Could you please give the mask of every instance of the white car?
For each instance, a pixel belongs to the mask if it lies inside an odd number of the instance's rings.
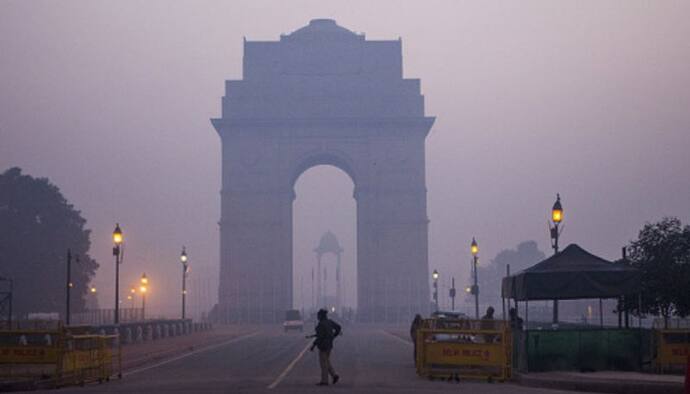
[[[288,332],[290,330],[298,330],[301,332],[303,332],[304,323],[301,317],[299,310],[287,310],[285,320],[283,323],[284,332]]]

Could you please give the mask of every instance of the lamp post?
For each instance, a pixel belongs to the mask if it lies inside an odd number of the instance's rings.
[[[121,256],[121,245],[123,241],[123,235],[118,222],[114,231],[112,236],[113,236],[114,247],[113,248],[113,254],[115,257],[115,301],[114,320],[114,324],[117,325],[119,324],[119,268]]]
[[[0,290],[0,319],[3,312],[7,313],[6,319],[7,329],[10,330],[12,329],[13,305],[13,280],[2,276],[0,276],[0,282],[7,282],[7,286],[3,286]]]
[[[451,279],[451,287],[449,291],[449,295],[451,299],[451,310],[454,311],[455,309],[455,302],[456,292],[455,283],[455,279],[453,276]]]
[[[140,280],[140,292],[142,296],[142,320],[145,320],[145,314],[146,298],[146,294],[148,290],[148,279],[145,273],[143,273]]]
[[[552,208],[551,217],[553,225],[549,224],[551,243],[555,254],[559,253],[559,237],[562,229],[559,229],[559,225],[563,218],[563,210],[560,199],[560,196],[557,192],[557,199]],[[552,323],[555,325],[558,324],[559,316],[558,300],[553,300],[553,319]]]
[[[131,308],[134,309],[134,298],[136,294],[137,291],[135,287],[132,287],[130,290],[130,294],[127,299],[131,301]]]
[[[182,273],[182,319],[184,320],[186,317],[186,278],[188,270],[188,257],[186,253],[186,249],[183,245],[182,251],[180,256],[180,260],[183,268]]]
[[[71,313],[70,309],[71,303],[71,289],[73,285],[71,281],[71,259],[72,257],[70,248],[67,250],[66,271],[67,269],[66,278],[66,301],[65,322],[66,326],[70,326],[70,321]]]
[[[439,274],[437,270],[435,269],[432,274],[433,284],[434,289],[433,298],[435,302],[435,311],[439,311],[438,290],[438,282]]]
[[[559,242],[558,244],[560,234],[559,225],[562,220],[563,216],[563,210],[560,199],[560,195],[557,193],[557,199],[552,208],[551,217],[554,226],[550,226],[550,234],[552,243],[552,247],[554,251],[554,254],[559,252]]]
[[[479,293],[478,278],[478,272],[477,268],[478,264],[478,253],[479,249],[475,238],[473,237],[471,244],[471,252],[473,256],[473,287],[472,291],[474,295],[475,301],[475,318],[479,320],[479,306],[478,297]]]

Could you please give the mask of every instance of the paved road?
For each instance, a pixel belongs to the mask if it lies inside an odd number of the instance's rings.
[[[285,334],[276,328],[266,328],[215,347],[127,373],[122,380],[79,388],[61,389],[59,393],[92,393],[108,392],[146,393],[157,392],[190,393],[318,393],[329,392],[352,393],[444,393],[448,392],[497,393],[536,393],[553,394],[566,392],[530,388],[507,384],[496,383],[492,384],[463,382],[458,384],[420,379],[415,374],[411,353],[411,344],[380,329],[346,327],[344,336],[337,340],[332,360],[337,371],[341,376],[341,382],[334,386],[318,387],[314,385],[319,379],[317,354],[308,352],[309,341],[298,333]]]

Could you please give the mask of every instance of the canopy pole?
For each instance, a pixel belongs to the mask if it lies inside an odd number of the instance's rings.
[[[642,328],[642,292],[638,293],[638,308],[639,324],[639,328]]]
[[[503,296],[503,291],[501,291],[502,301],[502,310],[504,323],[506,320],[506,299],[504,295]],[[506,264],[506,278],[510,277],[510,264]],[[510,306],[510,297],[508,300],[508,306]]]
[[[502,297],[502,318],[505,323],[506,320],[506,310],[505,297]]]
[[[525,329],[529,328],[528,327],[528,320],[529,322],[528,315],[528,300],[525,300]]]
[[[599,307],[600,323],[600,327],[602,328],[604,327],[603,316],[603,302],[602,298],[599,298]]]
[[[629,312],[628,305],[630,301],[630,297],[626,295],[626,296],[623,297],[624,319],[625,327],[626,329],[630,328],[630,316]]]

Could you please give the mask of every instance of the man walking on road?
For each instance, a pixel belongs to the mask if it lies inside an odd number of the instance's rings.
[[[339,375],[337,375],[330,362],[330,356],[333,346],[333,341],[341,332],[341,326],[327,317],[327,311],[322,309],[317,312],[318,323],[315,329],[315,339],[310,349],[312,352],[315,346],[319,349],[319,362],[321,370],[321,380],[317,385],[326,387],[329,383],[328,376],[332,376],[332,383],[335,384],[339,381]]]

